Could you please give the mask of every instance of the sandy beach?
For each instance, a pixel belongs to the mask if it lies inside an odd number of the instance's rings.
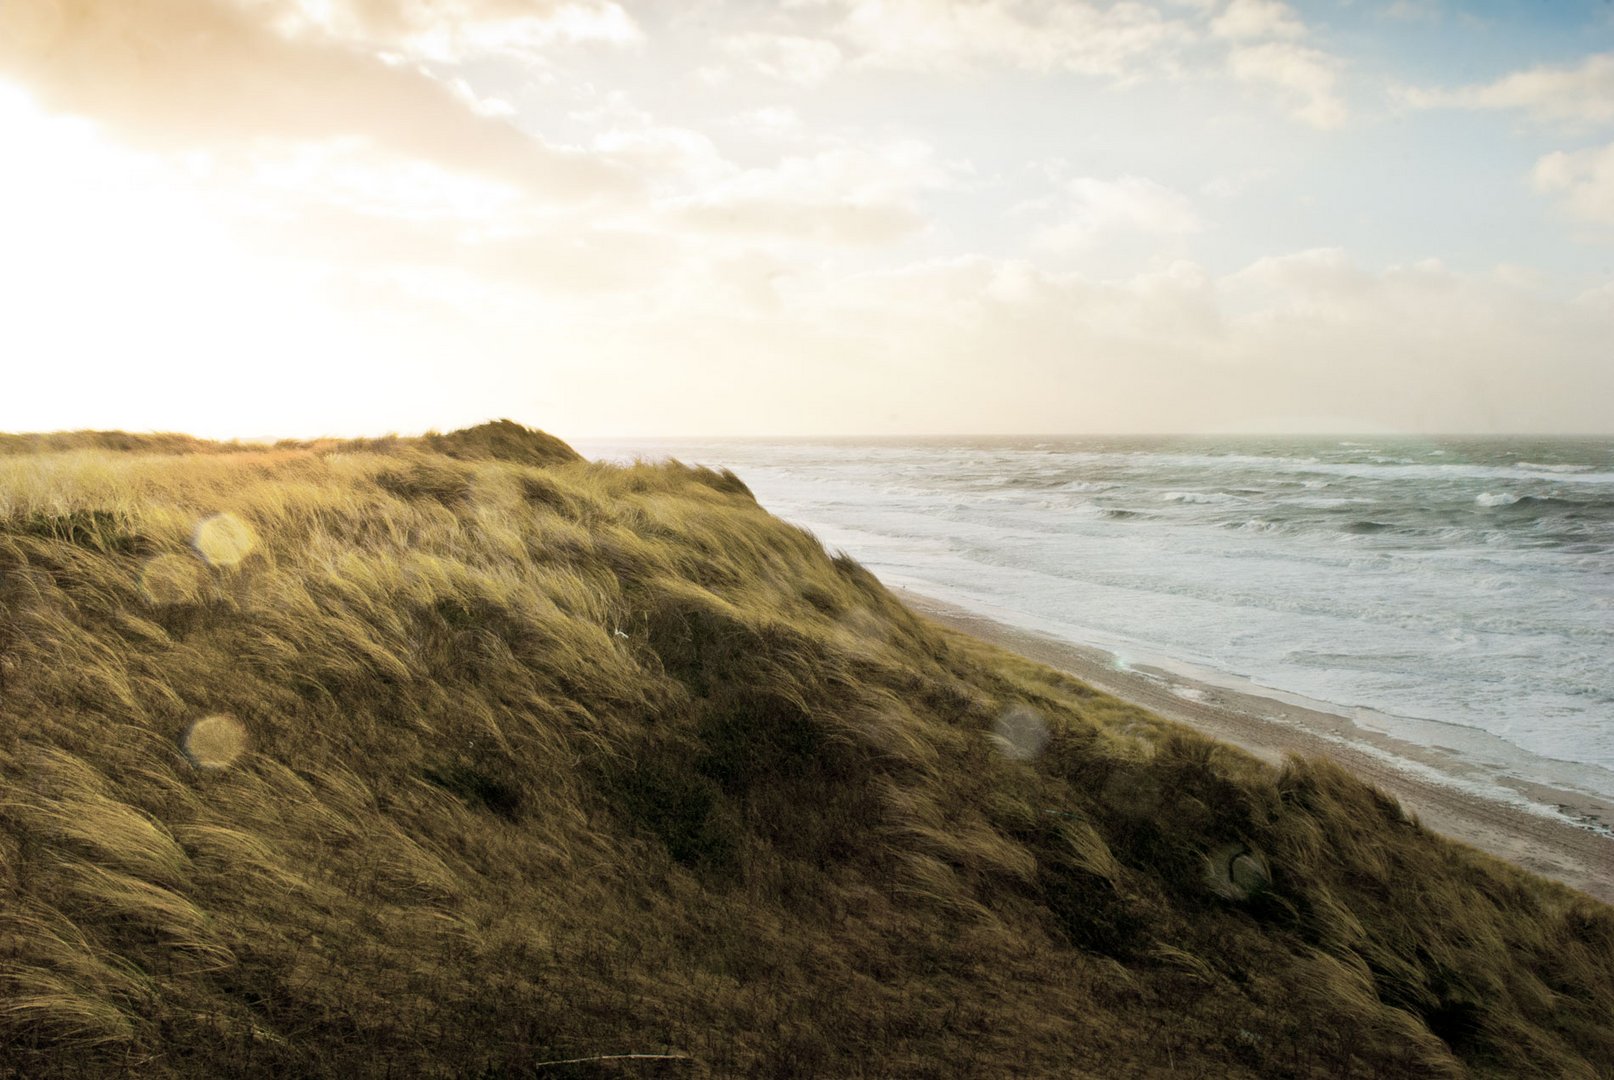
[[[1251,684],[1245,690],[1201,681],[1152,665],[1119,666],[1111,653],[1010,626],[949,603],[900,588],[896,592],[915,611],[938,622],[1065,671],[1102,690],[1242,748],[1276,765],[1290,754],[1328,758],[1391,795],[1430,829],[1614,904],[1614,804],[1579,792],[1564,791],[1514,778],[1504,780],[1519,798],[1560,812],[1543,812],[1509,800],[1504,793],[1494,798],[1458,786],[1468,766],[1453,753],[1413,744],[1358,724],[1349,716],[1306,706]]]

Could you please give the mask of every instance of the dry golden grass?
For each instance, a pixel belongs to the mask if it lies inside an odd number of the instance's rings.
[[[682,1076],[1614,1076],[1614,911],[1426,832],[1388,799],[1328,765],[1297,760],[1275,770],[1043,668],[918,620],[859,566],[761,510],[735,476],[674,464],[618,468],[584,462],[558,441],[504,422],[437,437],[246,447],[123,433],[0,437],[0,1075]]]

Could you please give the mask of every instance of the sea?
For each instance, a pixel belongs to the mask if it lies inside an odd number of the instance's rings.
[[[1118,667],[1146,664],[1289,696],[1464,761],[1467,783],[1512,779],[1614,799],[1614,439],[1346,437],[1052,437],[746,440],[580,440],[582,453],[613,460],[669,458],[735,470],[767,509],[814,532],[832,550],[847,552],[885,581],[1026,629],[1110,652]]]

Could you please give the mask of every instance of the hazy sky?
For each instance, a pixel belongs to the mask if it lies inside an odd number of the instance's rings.
[[[0,0],[0,431],[109,427],[233,436],[416,431],[508,416],[564,435],[1276,431],[1614,432],[1614,5],[1598,0],[1333,0],[1288,4],[1275,0],[807,0],[622,4],[587,0]]]

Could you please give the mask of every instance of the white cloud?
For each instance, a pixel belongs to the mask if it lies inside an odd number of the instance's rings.
[[[1317,49],[1285,41],[1267,41],[1262,43],[1235,46],[1229,53],[1229,68],[1234,77],[1242,82],[1274,88],[1281,92],[1293,116],[1311,126],[1321,129],[1337,128],[1347,120],[1348,110],[1336,90],[1340,62],[1333,56]]]
[[[275,12],[274,25],[287,35],[320,37],[372,50],[383,50],[442,63],[459,63],[471,57],[502,54],[526,58],[536,57],[557,44],[601,43],[616,46],[641,44],[644,36],[630,15],[620,5],[605,0],[314,0],[267,0],[266,6]]]
[[[1318,48],[1299,43],[1310,31],[1292,7],[1280,0],[1233,0],[1208,24],[1212,38],[1228,41],[1227,69],[1238,82],[1274,90],[1293,117],[1317,129],[1333,129],[1345,123],[1348,111],[1336,88],[1342,63],[1338,58]]]
[[[1184,22],[1163,16],[1154,6],[1133,2],[1102,4],[1073,0],[829,0],[845,14],[836,31],[853,46],[861,64],[876,67],[929,71],[966,69],[986,64],[1001,64],[1033,71],[1068,70],[1087,74],[1126,78],[1159,61],[1164,53],[1192,37]]]
[[[14,394],[0,395],[0,429],[48,426],[166,427],[229,435],[421,428],[513,412],[569,434],[1285,429],[1323,411],[1394,430],[1600,430],[1614,389],[1606,342],[1614,339],[1614,307],[1607,287],[1561,301],[1518,274],[1460,274],[1432,262],[1368,269],[1337,248],[1277,254],[1225,275],[1181,259],[1113,281],[1045,269],[1028,260],[959,255],[894,266],[803,253],[800,242],[847,244],[903,235],[923,194],[956,180],[925,144],[837,145],[697,185],[685,171],[708,152],[668,130],[641,132],[644,147],[666,146],[688,188],[617,226],[565,213],[513,189],[391,158],[358,140],[207,156],[195,166],[221,184],[237,169],[268,203],[253,242],[285,244],[269,261],[250,258],[175,160],[118,147],[88,124],[47,117],[22,95],[0,95],[0,120],[33,168],[0,170],[0,279],[15,315],[0,322],[0,356],[23,357]],[[1180,231],[1194,220],[1167,188],[1127,179],[1071,185],[1070,198],[1101,219]],[[219,396],[219,381],[255,380],[262,393]]]
[[[841,65],[842,51],[832,42],[821,39],[779,34],[746,33],[727,36],[720,41],[720,47],[725,54],[768,76],[807,87],[815,86],[829,77]]]
[[[1319,248],[1277,256],[1260,258],[1227,279],[1227,293],[1237,304],[1240,298],[1256,298],[1245,305],[1265,320],[1280,316],[1301,317],[1318,322],[1347,322],[1363,301],[1379,287],[1380,281],[1356,265],[1341,248]]]
[[[1561,196],[1568,211],[1575,218],[1597,224],[1614,225],[1614,142],[1602,147],[1569,152],[1558,151],[1544,156],[1537,162],[1532,173],[1533,184],[1537,191]]]
[[[854,246],[887,244],[923,229],[926,221],[914,202],[919,192],[949,186],[954,169],[937,160],[930,146],[915,140],[902,140],[872,148],[839,141],[815,153],[790,155],[770,166],[739,170],[724,181],[706,186],[699,194],[673,202],[681,222],[715,232]]]
[[[1296,118],[1320,129],[1340,126],[1348,112],[1336,85],[1342,61],[1322,49],[1299,43],[1309,30],[1294,8],[1280,0],[1233,0],[1224,7],[1213,2],[1165,5],[1126,0],[1106,4],[1084,0],[802,0],[787,9],[831,12],[836,18],[826,29],[819,18],[806,21],[844,46],[839,52],[827,38],[758,33],[728,36],[719,45],[729,56],[773,76],[803,85],[815,85],[841,65],[944,74],[999,67],[1031,73],[1072,72],[1126,82],[1155,78],[1179,78],[1208,61],[1230,72],[1238,81],[1276,91]],[[709,86],[722,85],[734,76],[730,66],[706,65],[696,75]],[[1218,46],[1208,54],[1195,48],[1209,42]]]
[[[1293,430],[1322,411],[1386,430],[1599,430],[1607,427],[1604,403],[1614,392],[1614,368],[1607,364],[1605,343],[1614,333],[1614,308],[1602,293],[1575,304],[1488,273],[1458,274],[1430,260],[1371,271],[1336,248],[1266,258],[1220,278],[1189,261],[1114,282],[1043,270],[1027,262],[969,257],[930,261],[892,271],[848,277],[796,298],[800,333],[789,348],[810,354],[832,327],[840,357],[856,374],[858,388],[833,415],[846,431],[869,430],[881,417],[875,408],[899,402],[909,431],[1026,430]],[[915,394],[911,380],[919,376],[953,389],[945,396]]]
[[[1584,308],[1609,315],[1614,317],[1614,280],[1599,286],[1586,290],[1575,298],[1575,304]]]
[[[1200,193],[1214,199],[1231,199],[1272,178],[1275,171],[1269,167],[1258,167],[1241,170],[1235,173],[1219,175],[1205,182],[1200,189]]]
[[[417,69],[323,40],[288,39],[262,20],[263,11],[200,0],[147,0],[137,5],[114,0],[32,0],[27,4],[0,4],[0,69],[20,77],[49,109],[94,117],[133,144],[174,151],[248,144],[260,138],[317,141],[358,136],[387,151],[511,183],[551,198],[582,200],[631,188],[633,178],[612,164],[527,134],[483,106],[468,104],[462,91]]]
[[[620,123],[598,131],[590,145],[601,156],[630,167],[654,195],[677,195],[692,186],[708,186],[726,181],[739,170],[724,156],[710,136],[696,129],[655,123],[647,119],[637,124]]]
[[[1517,109],[1539,121],[1583,128],[1614,122],[1614,52],[1590,55],[1574,65],[1541,66],[1514,72],[1491,83],[1450,89],[1407,88],[1401,92],[1406,101],[1417,108]],[[1570,218],[1594,224],[1614,225],[1614,142],[1606,146],[1553,152],[1539,158],[1529,176],[1536,192],[1558,197]]]
[[[1189,199],[1177,191],[1146,178],[1124,176],[1112,181],[1080,177],[1065,184],[1061,220],[1037,233],[1034,239],[1035,246],[1054,249],[1080,248],[1107,234],[1133,232],[1159,236],[1180,235],[1200,231],[1202,224]]]
[[[1590,55],[1574,66],[1540,66],[1511,73],[1489,84],[1446,89],[1412,88],[1403,92],[1408,103],[1421,108],[1453,107],[1477,109],[1521,109],[1541,120],[1593,126],[1614,121],[1614,52]]]
[[[459,100],[479,116],[506,119],[516,116],[519,111],[508,101],[499,97],[478,95],[472,87],[462,78],[442,80]]]
[[[901,203],[815,198],[800,200],[770,196],[717,197],[690,201],[681,216],[682,223],[713,233],[763,237],[828,245],[856,247],[890,244],[901,240],[923,229],[926,220],[914,207]]]
[[[745,134],[773,139],[795,139],[804,135],[807,129],[801,117],[795,110],[777,106],[771,106],[744,111],[723,121],[728,128]]]
[[[1305,32],[1305,27],[1292,8],[1279,0],[1233,0],[1226,9],[1211,21],[1211,32],[1215,37],[1239,40],[1301,37]]]

